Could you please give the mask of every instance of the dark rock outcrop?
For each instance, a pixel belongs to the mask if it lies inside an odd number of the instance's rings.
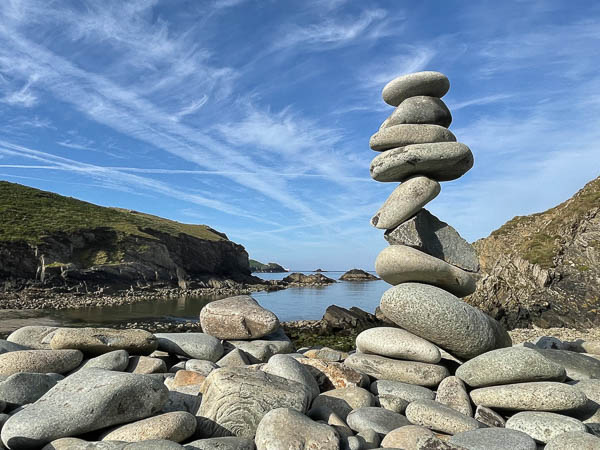
[[[271,262],[264,264],[255,260],[251,259],[249,260],[250,270],[255,273],[284,273],[289,271],[277,263]]]
[[[293,273],[282,279],[284,283],[299,285],[326,285],[337,282],[336,281],[323,275],[319,273],[307,275],[300,273]]]
[[[363,270],[359,269],[351,269],[342,275],[339,279],[345,281],[370,281],[379,280],[379,278]]]

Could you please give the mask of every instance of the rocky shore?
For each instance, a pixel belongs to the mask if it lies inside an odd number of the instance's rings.
[[[154,332],[138,329],[22,327],[0,342],[0,448],[57,450],[102,449],[204,449],[241,450],[401,448],[407,450],[445,449],[449,450],[510,449],[582,450],[600,448],[600,357],[600,340],[544,338],[481,353],[469,359],[460,359],[429,340],[437,332],[433,328],[416,335],[398,327],[384,326],[382,320],[359,310],[330,309],[322,321],[311,323],[314,330],[352,325],[366,329],[359,333],[351,350],[343,351],[321,346],[296,348],[274,314],[248,296],[238,296],[213,302],[200,314],[200,327],[188,333]],[[466,345],[477,345],[475,335]]]

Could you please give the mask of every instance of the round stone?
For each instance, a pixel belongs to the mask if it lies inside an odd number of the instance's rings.
[[[382,448],[414,449],[418,448],[417,443],[422,437],[435,437],[435,434],[427,428],[416,425],[407,425],[396,429],[388,433],[381,442]]]
[[[441,358],[439,350],[435,345],[403,329],[390,327],[378,327],[366,330],[360,333],[356,339],[356,347],[361,353],[378,355],[392,358],[423,362],[428,363],[438,363]]]
[[[418,175],[409,178],[398,186],[391,194],[379,210],[371,220],[371,224],[377,228],[382,229],[391,229],[401,224],[413,216],[438,195],[441,189],[438,182],[423,176]]]
[[[401,103],[397,107],[381,128],[402,124],[430,124],[442,126],[447,128],[451,124],[452,118],[450,111],[443,101],[436,97],[424,96],[416,96],[408,98]]]
[[[433,143],[410,145],[385,151],[373,159],[370,166],[370,174],[374,180],[382,182],[401,182],[414,175],[422,175],[437,181],[451,181],[459,178],[473,167],[474,160],[471,150],[464,144],[456,142],[442,142],[440,143]]]
[[[476,288],[476,279],[474,275],[435,257],[408,246],[400,245],[390,245],[379,253],[375,262],[376,273],[386,282],[393,285],[410,282],[416,282],[430,284],[441,288],[459,297],[463,297],[472,294]]]
[[[367,374],[375,379],[396,381],[430,387],[437,386],[445,377],[449,376],[449,372],[447,368],[440,365],[411,361],[398,360],[375,355],[357,353],[349,356],[344,363],[348,366],[356,370]]]
[[[499,325],[493,326],[495,321],[479,310],[458,299],[453,295],[437,287],[419,283],[403,283],[387,290],[382,296],[380,307],[385,316],[404,329],[433,343],[443,348],[455,356],[464,359],[469,359],[510,342],[510,337]]]
[[[580,408],[586,405],[587,401],[585,394],[575,387],[566,384],[555,382],[530,382],[481,388],[471,391],[470,395],[473,402],[478,405],[495,408],[518,411],[565,411]]]
[[[91,358],[83,361],[81,365],[76,369],[77,371],[88,368],[99,368],[116,371],[124,371],[127,367],[129,363],[129,356],[126,350],[115,350],[93,358]]]
[[[538,442],[547,443],[554,438],[564,433],[571,432],[587,432],[586,425],[576,419],[555,413],[547,412],[526,411],[520,412],[509,418],[506,423],[506,428],[523,432],[531,437]]]
[[[437,388],[435,400],[438,402],[450,407],[468,416],[473,417],[473,411],[469,395],[466,390],[463,382],[458,378],[454,376],[451,376],[444,379]]]
[[[348,387],[346,388],[336,389],[322,393],[313,401],[312,408],[325,407],[330,409],[338,415],[344,421],[352,410],[375,405],[375,397],[368,391],[359,387]]]
[[[275,355],[270,358],[267,364],[262,370],[267,373],[285,378],[289,380],[295,381],[303,385],[311,395],[311,400],[320,394],[319,385],[307,367],[299,362],[294,358],[284,354]]]
[[[258,450],[297,449],[306,449],[339,450],[339,439],[334,430],[331,426],[315,422],[303,414],[295,410],[287,408],[278,408],[267,413],[261,421],[256,431],[255,443]]]
[[[76,350],[24,350],[5,353],[0,355],[0,375],[9,376],[20,372],[43,373],[55,373],[64,374],[78,367],[83,359],[82,351]]]
[[[452,132],[446,128],[436,125],[404,124],[386,127],[371,136],[369,144],[372,150],[379,151],[383,151],[398,147],[402,147],[415,144],[420,144],[446,142],[456,142],[456,138]]]
[[[536,442],[530,436],[525,433],[520,431],[502,428],[482,428],[457,434],[448,439],[448,443],[464,447],[470,450],[503,450],[507,449],[514,450],[537,450]]]
[[[363,407],[350,412],[346,420],[350,428],[357,432],[364,432],[368,430],[372,430],[381,435],[385,435],[393,430],[402,426],[409,425],[409,423],[405,416],[379,407]]]
[[[133,442],[153,440],[168,440],[176,442],[181,442],[193,435],[196,428],[197,422],[195,416],[187,412],[179,411],[166,413],[117,427],[106,432],[101,435],[102,441],[116,441]]]
[[[434,400],[416,400],[408,405],[406,412],[406,416],[412,424],[423,426],[439,432],[450,434],[455,434],[473,430],[483,427],[478,421]]]
[[[526,382],[545,381],[564,381],[566,374],[564,367],[546,358],[535,350],[522,347],[510,347],[491,351],[478,356],[466,362],[457,369],[456,375],[470,386],[475,388],[479,387]]]
[[[223,346],[217,338],[204,333],[157,333],[155,335],[158,340],[158,348],[163,351],[173,354],[195,359],[209,360],[214,362],[219,360],[223,355],[224,351]]]
[[[392,106],[397,106],[409,97],[420,96],[428,96],[441,98],[448,92],[450,85],[448,78],[442,73],[434,71],[423,71],[405,75],[398,77],[386,84],[382,92],[382,97],[385,102]]]
[[[275,314],[261,307],[251,296],[241,295],[211,302],[202,309],[200,315],[200,320],[203,332],[221,339],[257,339],[274,332],[279,326],[279,322]]]
[[[596,450],[600,449],[600,438],[586,432],[568,432],[559,435],[550,440],[544,448],[544,450]]]
[[[50,343],[51,348],[56,350],[61,349],[77,349],[88,355],[98,355],[110,352],[116,350],[125,350],[130,354],[141,355],[146,355],[152,353],[157,347],[157,341],[155,337],[147,331],[139,329],[130,329],[122,330],[106,328],[61,328],[54,333]]]

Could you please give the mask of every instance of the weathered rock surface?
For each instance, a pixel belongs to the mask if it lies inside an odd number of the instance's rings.
[[[0,375],[8,376],[20,372],[43,373],[55,373],[64,374],[76,368],[81,362],[83,358],[83,354],[78,350],[23,350],[0,354]]]
[[[179,355],[190,358],[207,360],[215,362],[223,356],[224,350],[220,341],[214,337],[204,333],[157,333],[155,335],[158,340],[158,348],[163,351],[170,353]]]
[[[267,413],[258,426],[255,439],[257,450],[307,449],[339,450],[339,439],[332,427],[315,422],[296,410],[288,408],[278,408]]]
[[[469,359],[496,348],[510,345],[510,338],[506,331],[495,325],[491,319],[480,311],[461,301],[451,294],[437,287],[418,283],[403,283],[389,289],[383,294],[380,305],[381,309],[386,316],[398,325],[412,333],[438,345],[459,358]]]
[[[157,358],[153,358],[144,356],[133,356],[129,358],[128,364],[125,370],[130,373],[143,374],[165,373],[167,370],[166,363],[162,360]]]
[[[474,160],[471,151],[465,144],[454,142],[437,142],[439,143],[416,144],[393,149],[384,152],[373,159],[370,166],[370,174],[374,180],[382,182],[401,182],[414,175],[422,175],[437,181],[450,181],[461,177],[473,166]]]
[[[412,424],[423,426],[439,432],[450,434],[456,434],[477,429],[483,426],[473,418],[465,415],[447,406],[432,400],[416,400],[408,405],[406,412],[406,416]]]
[[[157,349],[158,344],[156,338],[152,334],[147,331],[139,329],[131,329],[121,330],[106,328],[60,328],[54,333],[50,343],[50,347],[55,350],[62,349],[77,349],[88,355],[98,355],[117,350],[126,350],[129,354],[138,355],[148,355]]]
[[[369,379],[367,375],[353,369],[342,363],[309,358],[296,358],[298,362],[307,367],[317,382],[321,391],[327,391],[332,389],[343,388],[354,386],[363,387],[368,385]]]
[[[502,416],[491,409],[483,406],[477,406],[475,413],[474,418],[480,422],[490,427],[504,428],[506,421]]]
[[[168,392],[162,382],[146,376],[109,371],[101,369],[88,369],[77,372],[59,383],[33,404],[15,414],[5,423],[1,433],[2,441],[10,448],[37,448],[57,438],[73,436],[118,424],[139,420],[158,412],[166,401]]]
[[[242,367],[250,364],[249,359],[243,351],[236,348],[232,350],[225,354],[222,358],[218,360],[216,364],[220,367]]]
[[[386,200],[382,206],[371,220],[371,224],[377,228],[382,229],[391,229],[403,223],[413,216],[440,193],[441,188],[439,183],[424,176],[417,175],[409,178],[396,187]]]
[[[254,437],[258,424],[268,411],[279,408],[292,408],[304,413],[308,406],[310,399],[309,393],[302,384],[260,371],[243,368],[224,368],[215,370],[206,378],[204,386],[204,394],[198,415],[208,418],[238,437]]]
[[[59,329],[58,327],[38,326],[25,326],[16,330],[7,337],[7,341],[28,347],[31,349],[47,350],[51,349],[50,342],[55,332]]]
[[[363,432],[372,430],[381,435],[385,435],[397,428],[410,424],[407,418],[400,414],[378,407],[363,407],[354,410],[348,414],[346,421],[351,429],[357,432]]]
[[[186,444],[184,448],[187,450],[194,450],[192,449],[201,450],[255,450],[254,440],[252,439],[235,437],[220,437],[218,438],[212,438],[197,440]]]
[[[170,412],[134,422],[114,428],[102,434],[101,439],[104,441],[116,441],[133,442],[153,440],[167,440],[177,442],[181,442],[192,436],[196,428],[197,420],[192,414],[185,412]]]
[[[256,363],[267,362],[272,355],[290,353],[294,351],[294,346],[290,340],[280,327],[278,330],[260,339],[250,341],[242,340],[229,340],[225,342],[228,345],[239,349],[246,353],[252,363]]]
[[[262,370],[267,373],[281,377],[302,384],[310,395],[311,400],[320,394],[319,385],[310,371],[307,366],[303,365],[294,358],[284,354],[271,356],[266,366]]]
[[[479,261],[474,247],[461,237],[455,229],[446,223],[441,221],[425,209],[421,209],[417,214],[393,229],[387,230],[383,237],[392,245],[404,245],[412,247],[467,271],[474,272],[479,271]]]
[[[576,419],[555,413],[547,412],[526,411],[520,412],[510,417],[506,423],[506,428],[523,432],[530,436],[538,442],[545,443],[564,433],[571,432],[586,432],[586,426]]]
[[[410,449],[417,448],[417,443],[420,438],[425,437],[435,437],[435,434],[427,428],[416,425],[407,425],[396,429],[387,434],[381,442],[382,448],[387,448]]]
[[[561,434],[551,439],[544,448],[544,450],[595,450],[600,449],[600,438],[586,432],[574,431]]]
[[[456,138],[451,131],[444,127],[436,125],[426,125],[403,124],[386,127],[381,129],[370,138],[369,146],[376,151],[383,151],[394,148],[403,147],[407,145],[446,142],[455,142]]]
[[[441,288],[459,297],[464,297],[474,292],[476,285],[476,279],[474,275],[442,260],[431,256],[414,248],[402,245],[391,245],[380,252],[375,262],[376,273],[389,284],[396,285],[402,283],[413,282],[430,284]]]
[[[10,376],[4,381],[0,383],[0,402],[4,402],[8,405],[15,406],[21,406],[26,404],[33,403],[40,398],[60,381],[65,377],[58,374],[34,373],[17,373]]]
[[[263,308],[251,296],[243,295],[215,301],[209,303],[201,310],[200,319],[203,332],[221,339],[257,339],[274,332],[279,326],[279,322],[275,314]]]
[[[0,354],[7,353],[7,352],[25,350],[29,350],[32,348],[27,346],[26,346],[15,343],[2,339],[0,339]]]
[[[385,124],[379,129],[401,124],[430,124],[442,126],[448,128],[452,120],[452,116],[449,110],[443,101],[439,98],[428,96],[415,96],[408,98],[398,105],[398,106],[385,122]]]
[[[397,106],[409,97],[422,96],[428,96],[441,98],[448,92],[450,85],[448,78],[443,73],[432,71],[423,71],[405,75],[398,77],[386,84],[382,92],[383,101],[392,106]]]
[[[440,365],[411,361],[399,360],[373,355],[358,353],[349,356],[343,364],[356,370],[367,374],[376,379],[397,381],[431,387],[436,386],[446,377],[450,375],[447,368]]]
[[[379,400],[383,397],[391,397],[396,398],[405,402],[404,408],[401,410],[403,411],[409,403],[419,399],[426,399],[433,400],[435,397],[435,393],[431,390],[425,387],[417,385],[395,381],[387,380],[377,380],[370,384],[370,391],[378,396]]]
[[[464,383],[458,378],[454,376],[449,376],[443,380],[437,388],[435,401],[450,407],[470,417],[473,417],[473,412],[469,395],[466,390]]]
[[[336,389],[321,393],[313,402],[312,408],[316,408],[323,407],[328,408],[337,414],[342,420],[346,420],[349,413],[353,410],[365,407],[374,406],[375,402],[374,396],[368,391],[362,388],[351,386],[351,387]]]
[[[430,363],[438,363],[441,358],[439,350],[435,345],[403,329],[390,327],[377,327],[361,332],[356,339],[356,347],[361,353],[378,355],[396,359],[400,359]]]
[[[471,450],[503,450],[507,449],[514,450],[536,450],[537,446],[535,441],[525,433],[520,431],[501,428],[484,428],[456,434],[448,440],[448,444],[453,444],[461,446]]]
[[[185,362],[185,370],[194,371],[199,373],[205,376],[207,376],[214,370],[219,367],[214,362],[205,360],[190,359]]]
[[[115,350],[99,356],[82,361],[81,365],[75,369],[77,371],[88,368],[98,368],[116,371],[124,371],[127,367],[129,363],[129,356],[126,350]]]
[[[476,405],[518,411],[566,411],[584,407],[588,401],[586,395],[575,387],[566,384],[555,382],[531,382],[488,387],[476,389],[470,392],[471,399]]]
[[[480,355],[461,365],[456,372],[456,376],[472,387],[479,387],[526,382],[543,381],[564,381],[566,376],[564,367],[549,359],[532,349],[520,347],[510,347],[494,350]]]

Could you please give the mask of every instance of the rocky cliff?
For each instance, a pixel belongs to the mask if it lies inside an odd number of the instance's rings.
[[[474,243],[479,256],[482,274],[478,282],[477,291],[466,300],[487,312],[510,328],[525,327],[531,324],[544,328],[553,326],[588,327],[600,325],[600,201],[600,177],[589,183],[569,200],[545,212],[522,217],[516,217],[487,237]]]
[[[219,279],[245,280],[250,278],[248,255],[242,246],[228,240],[227,236],[203,225],[188,225],[133,211],[102,207],[74,199],[12,183],[0,182],[0,290],[12,290],[31,285],[60,286],[83,286],[87,289],[110,288],[120,289],[143,285],[156,284],[189,287],[195,283]]]
[[[278,264],[273,262],[270,262],[266,264],[260,262],[252,259],[249,260],[250,268],[251,272],[264,273],[282,273],[289,272],[285,268]]]

